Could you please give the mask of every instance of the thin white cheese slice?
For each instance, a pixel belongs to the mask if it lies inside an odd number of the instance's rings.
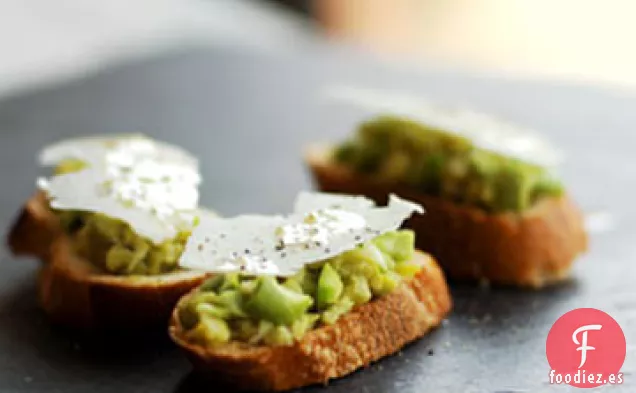
[[[46,192],[52,208],[60,210],[75,210],[99,213],[127,222],[135,232],[157,244],[175,237],[179,231],[188,228],[196,214],[198,202],[198,190],[197,183],[152,181],[108,176],[102,167],[92,167],[78,172],[55,176],[48,180],[40,179],[37,185]]]
[[[233,218],[208,220],[202,219],[191,235],[179,262],[181,267],[218,273],[239,272],[249,275],[266,275],[289,276],[294,274],[307,264],[336,256],[382,234],[399,228],[403,221],[415,212],[424,213],[421,206],[391,195],[388,206],[378,208],[369,200],[362,198],[354,203],[352,197],[313,193],[301,193],[295,206],[303,208],[288,216],[240,216]]]
[[[354,105],[369,110],[375,114],[379,113],[403,116],[431,127],[468,138],[478,147],[506,156],[547,167],[557,167],[563,160],[564,154],[547,140],[533,130],[509,123],[490,115],[465,108],[455,108],[436,105],[419,97],[395,92],[342,86],[326,89],[325,96],[329,99]]]
[[[44,150],[40,158],[43,164],[52,165],[69,158],[78,159],[89,163],[88,167],[76,172],[53,176],[49,179],[38,179],[38,186],[46,192],[52,208],[60,210],[75,210],[99,213],[127,222],[135,232],[157,244],[175,237],[179,231],[191,228],[198,206],[200,176],[195,158],[173,146],[154,141],[142,136],[131,135],[120,138],[80,138],[76,140],[62,142]]]

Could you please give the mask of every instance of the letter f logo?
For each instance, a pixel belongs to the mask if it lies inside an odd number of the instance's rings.
[[[586,355],[588,350],[594,350],[597,348],[587,345],[588,339],[588,330],[601,330],[602,325],[598,324],[596,325],[586,325],[582,326],[575,330],[572,336],[572,339],[575,344],[580,345],[576,350],[581,352],[581,360],[580,364],[578,368],[581,368],[585,364],[586,360]],[[582,337],[581,342],[577,339],[577,335],[582,332]]]

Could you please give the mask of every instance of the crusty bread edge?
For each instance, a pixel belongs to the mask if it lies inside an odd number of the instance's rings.
[[[424,268],[409,282],[403,284],[393,293],[356,308],[343,316],[334,325],[322,327],[309,332],[298,342],[291,346],[253,346],[235,342],[215,347],[205,347],[189,342],[185,337],[175,308],[171,321],[170,336],[186,353],[199,373],[214,382],[230,388],[242,390],[279,391],[319,383],[327,383],[330,379],[344,376],[381,358],[396,352],[408,343],[422,336],[431,329],[439,325],[452,307],[451,297],[442,271],[433,258],[418,251],[416,259]]]
[[[463,206],[418,192],[407,186],[354,173],[349,168],[334,163],[331,159],[329,146],[312,146],[306,150],[305,161],[312,173],[316,184],[323,191],[366,195],[380,203],[385,203],[389,193],[393,192],[403,197],[422,204],[427,214],[414,216],[405,223],[417,232],[417,247],[434,255],[448,274],[449,279],[475,281],[483,281],[499,284],[533,288],[539,288],[567,279],[573,263],[577,256],[587,250],[588,240],[581,211],[568,195],[556,198],[545,198],[523,214],[509,213],[489,214],[477,208]]]
[[[11,252],[15,255],[25,255],[34,256],[45,262],[49,259],[50,246],[56,236],[57,237],[61,231],[57,220],[48,207],[45,194],[40,191],[35,194],[26,202],[12,226],[7,237],[7,244]]]
[[[55,322],[69,327],[87,329],[107,329],[132,330],[166,327],[173,308],[179,298],[201,283],[208,275],[204,273],[191,271],[170,273],[156,276],[120,276],[103,274],[89,262],[77,256],[73,251],[70,239],[63,233],[55,216],[49,208],[45,196],[41,193],[37,193],[25,205],[9,234],[8,241],[11,250],[17,255],[32,255],[40,258],[43,262],[38,275],[38,297],[42,307]]]

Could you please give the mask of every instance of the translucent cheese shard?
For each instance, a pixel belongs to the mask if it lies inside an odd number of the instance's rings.
[[[180,267],[217,273],[240,272],[249,275],[265,275],[290,276],[299,271],[304,265],[336,256],[383,233],[397,229],[413,212],[424,213],[421,206],[391,195],[388,206],[379,208],[365,198],[354,199],[350,197],[316,193],[301,193],[297,200],[295,213],[288,216],[241,216],[229,219],[202,220],[194,230],[181,257]]]
[[[555,167],[563,161],[563,154],[548,141],[544,139],[534,131],[504,121],[483,113],[464,108],[455,108],[436,105],[421,98],[405,94],[386,91],[348,87],[329,88],[325,93],[328,98],[354,105],[370,110],[374,114],[380,113],[404,116],[425,125],[445,132],[452,133],[466,137],[479,147],[503,155],[547,167]]]
[[[91,138],[63,142],[45,149],[41,157],[43,163],[52,164],[68,158],[78,159],[88,163],[87,167],[79,171],[55,176],[49,179],[38,179],[38,186],[46,192],[52,208],[60,210],[75,210],[99,213],[127,222],[136,233],[156,243],[160,243],[176,236],[179,231],[190,229],[197,212],[199,194],[198,187],[201,181],[195,159],[177,148],[142,137],[125,137],[121,139]]]

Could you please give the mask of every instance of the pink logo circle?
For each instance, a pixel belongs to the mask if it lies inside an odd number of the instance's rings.
[[[559,318],[552,327],[548,335],[546,343],[546,356],[551,368],[550,375],[550,383],[566,383],[575,387],[588,388],[600,386],[609,383],[623,383],[620,371],[626,357],[626,342],[624,334],[618,323],[608,314],[600,310],[592,308],[579,308],[568,312]]]

